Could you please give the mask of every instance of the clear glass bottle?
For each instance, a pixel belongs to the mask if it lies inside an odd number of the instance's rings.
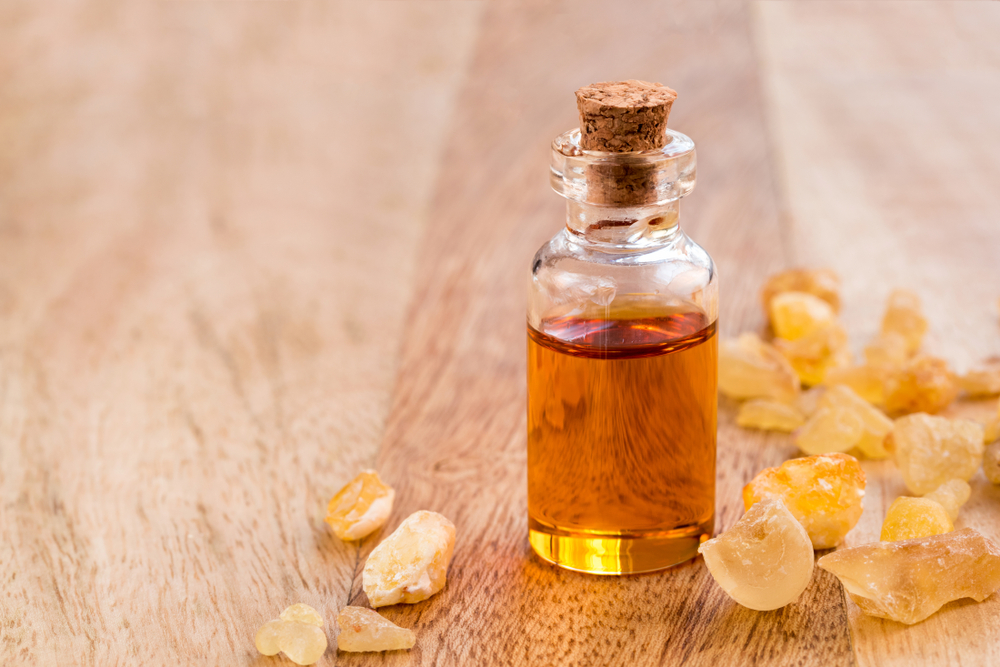
[[[582,150],[579,129],[557,137],[552,146],[551,183],[556,192],[567,199],[567,226],[538,251],[531,266],[528,307],[528,497],[530,542],[537,555],[564,568],[593,573],[622,574],[658,570],[692,558],[713,532],[717,401],[717,276],[712,260],[679,226],[679,199],[692,191],[695,181],[695,146],[689,137],[669,129],[663,149],[618,153]]]

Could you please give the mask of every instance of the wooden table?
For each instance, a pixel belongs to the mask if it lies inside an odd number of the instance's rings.
[[[320,665],[983,665],[1000,663],[1000,599],[954,604],[914,628],[862,616],[823,571],[797,603],[767,614],[742,609],[720,592],[700,560],[648,577],[600,578],[556,570],[531,555],[526,540],[523,282],[532,253],[562,225],[563,203],[547,187],[550,138],[575,124],[573,89],[592,81],[631,77],[662,81],[681,91],[670,122],[699,143],[699,187],[683,206],[684,227],[715,256],[722,275],[722,330],[727,334],[763,327],[756,293],[765,275],[790,265],[832,266],[843,276],[844,320],[857,348],[876,330],[884,299],[893,285],[920,292],[933,324],[927,347],[961,367],[1000,349],[996,309],[1000,280],[1000,6],[995,3],[496,2],[60,3],[8,0],[0,5],[0,662],[4,665],[290,665],[257,655],[252,639],[257,627],[293,601],[316,606],[330,625],[347,602],[365,604],[359,570],[376,539],[345,545],[322,522],[328,497],[363,467],[376,467],[398,492],[390,528],[419,507],[443,512],[458,525],[458,543],[446,590],[428,603],[384,609],[385,616],[418,632],[417,648],[404,655],[325,655]],[[787,436],[743,432],[733,425],[733,404],[723,401],[719,434],[718,527],[729,528],[743,512],[738,490],[754,473],[795,454]],[[847,544],[876,540],[885,506],[904,490],[891,465],[869,463],[865,514]],[[979,475],[960,523],[1000,538],[1000,493]]]

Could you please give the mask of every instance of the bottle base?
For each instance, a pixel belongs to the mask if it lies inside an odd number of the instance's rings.
[[[534,552],[543,559],[562,568],[585,573],[607,575],[637,574],[662,570],[694,558],[701,543],[711,538],[713,527],[712,522],[665,531],[613,534],[582,531],[565,531],[542,525],[529,518],[529,541]]]

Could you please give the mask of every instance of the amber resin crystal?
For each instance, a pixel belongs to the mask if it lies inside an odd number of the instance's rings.
[[[327,516],[325,520],[339,538],[343,540],[356,540],[361,539],[379,529],[387,520],[391,512],[395,493],[393,489],[382,482],[375,470],[365,470],[358,475],[334,496],[329,503]]]
[[[261,655],[270,656],[283,653],[294,663],[300,665],[310,665],[316,662],[326,651],[328,644],[326,636],[322,628],[323,620],[319,613],[311,607],[300,603],[286,608],[278,618],[267,622],[259,629],[255,637],[255,644]]]
[[[979,424],[967,419],[950,419],[920,413],[897,419],[893,431],[888,441],[891,443],[897,467],[908,489],[913,493],[922,494],[930,493],[951,479],[969,480],[980,466],[983,458],[983,427]]]
[[[972,529],[967,528],[939,535],[896,542],[880,542],[837,551],[820,558],[817,565],[838,577],[852,599],[866,614],[910,624],[918,623],[933,614],[946,603],[964,598],[983,601],[1000,587],[1000,547]]]
[[[339,612],[337,622],[340,632],[337,638],[338,650],[348,652],[377,652],[397,650],[408,650],[414,646],[417,637],[413,631],[399,627],[383,617],[374,610],[348,605]]]
[[[926,537],[947,533],[954,529],[952,521],[941,504],[933,500],[925,498],[899,497],[891,504],[881,529],[880,540],[890,542]]]
[[[954,522],[958,517],[960,508],[968,501],[971,495],[971,487],[967,482],[961,479],[956,478],[943,483],[935,490],[922,496],[927,499],[936,502],[942,506],[950,520]]]
[[[455,528],[450,520],[438,513],[427,511],[418,511],[406,518],[397,529],[375,548],[369,556],[362,573],[363,588],[372,606],[377,607],[403,603],[415,603],[426,599],[443,589],[446,583],[447,571],[453,554],[455,542]]]
[[[800,383],[794,369],[775,347],[750,331],[734,339],[722,339],[719,346],[719,391],[735,399],[766,398],[786,403],[793,403],[799,394]]]
[[[789,460],[777,468],[768,468],[760,472],[743,490],[744,505],[748,510],[756,503],[768,498],[779,498],[804,527],[816,549],[830,548],[838,545],[861,517],[866,475],[854,457],[839,452]]]
[[[796,600],[808,585],[813,569],[813,550],[809,537],[803,527],[778,498],[768,498],[754,504],[732,528],[721,535],[702,544],[699,549],[712,576],[728,595],[741,605],[756,610],[770,610],[782,607]]]
[[[761,297],[765,312],[770,313],[770,305],[774,297],[779,294],[791,291],[804,292],[820,298],[829,304],[835,312],[839,312],[840,308],[839,285],[839,278],[835,272],[829,269],[805,269],[799,268],[784,271],[770,276],[763,287]]]
[[[752,399],[742,404],[737,415],[737,423],[740,427],[774,431],[790,432],[801,426],[805,421],[805,415],[796,407],[773,400],[767,399]]]

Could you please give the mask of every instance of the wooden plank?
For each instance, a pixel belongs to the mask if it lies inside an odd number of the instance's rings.
[[[389,402],[414,265],[444,132],[478,24],[479,3],[132,3],[62,3],[58,8],[18,1],[0,4],[0,664],[261,664],[252,639],[257,627],[293,601],[314,604],[331,624],[349,591],[358,548],[332,538],[322,521],[326,501],[339,486],[374,460]]]
[[[835,579],[819,574],[800,601],[780,611],[760,614],[739,607],[718,589],[699,560],[654,575],[604,578],[561,571],[532,556],[527,543],[525,483],[525,372],[524,285],[532,253],[563,224],[563,204],[548,188],[546,169],[550,139],[575,123],[573,90],[593,81],[632,77],[663,81],[681,92],[670,123],[699,142],[700,186],[682,208],[688,231],[714,254],[722,273],[722,323],[729,332],[760,326],[756,289],[764,275],[785,265],[746,6],[738,3],[633,3],[565,2],[541,5],[492,4],[485,19],[469,81],[461,95],[420,258],[414,304],[408,318],[398,382],[378,468],[397,489],[396,507],[387,531],[415,509],[436,509],[455,521],[459,536],[447,588],[429,602],[382,609],[387,617],[418,632],[418,646],[406,656],[340,656],[343,664],[469,665],[712,664],[841,665],[852,663],[843,602]],[[739,488],[762,468],[776,464],[792,453],[786,441],[737,431],[730,410],[720,427],[718,526],[726,529],[743,513]],[[362,550],[352,601],[365,605],[359,569],[374,540]]]
[[[1000,226],[1000,153],[1000,54],[995,45],[1000,28],[1000,6],[990,3],[945,3],[771,2],[758,5],[757,25],[776,156],[788,202],[793,255],[797,263],[833,266],[844,278],[844,321],[858,346],[876,331],[887,292],[895,286],[909,287],[921,294],[932,325],[926,348],[962,369],[979,358],[1000,352],[996,305],[1000,290]],[[860,665],[990,665],[1000,663],[1000,596],[982,603],[956,602],[921,624],[911,627],[862,615],[853,603],[848,604],[854,649]],[[886,507],[905,490],[893,465],[865,463],[869,482],[864,515],[846,543],[852,545],[877,540]],[[973,482],[973,496],[957,522],[1000,540],[1000,492],[978,473]],[[995,409],[995,401],[958,406],[951,412],[981,418]]]

